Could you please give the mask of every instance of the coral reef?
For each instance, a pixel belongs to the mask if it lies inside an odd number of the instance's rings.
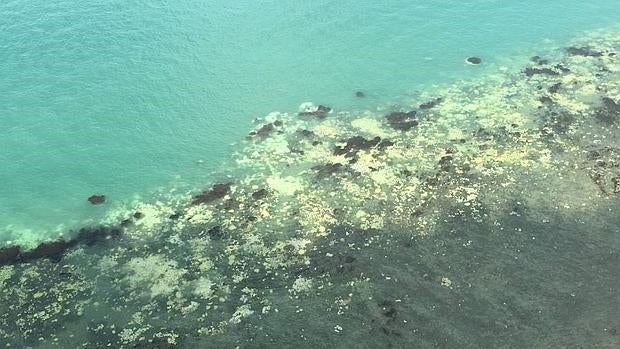
[[[580,307],[569,308],[578,300],[600,322],[615,316],[591,295],[618,302],[618,295],[603,291],[619,286],[617,279],[620,193],[619,36],[615,31],[596,33],[530,59],[525,67],[506,69],[472,81],[459,81],[374,110],[334,112],[331,108],[304,102],[298,113],[271,113],[251,132],[219,183],[199,193],[183,193],[169,201],[139,202],[109,214],[107,227],[82,229],[74,240],[51,241],[29,250],[17,246],[0,249],[0,341],[13,347],[172,348],[213,347],[273,347],[285,342],[306,347],[351,347],[362,341],[369,347],[473,347],[519,346],[527,337],[534,348],[552,333],[564,339],[569,335],[556,329],[574,326]],[[583,330],[570,335],[572,339],[584,337],[602,347],[616,340]],[[482,63],[478,57],[469,57],[470,63]],[[604,324],[611,332],[618,324]]]

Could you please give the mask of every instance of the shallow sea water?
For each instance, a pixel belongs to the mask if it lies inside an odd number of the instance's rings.
[[[6,137],[0,137],[0,222],[3,245],[0,249],[0,347],[21,348],[612,348],[620,347],[620,214],[620,27],[620,6],[610,0],[590,4],[481,1],[369,4],[347,2],[228,4],[219,3],[109,2],[77,6],[65,0],[34,7],[12,0],[0,6],[3,54],[0,104],[7,110],[0,116]],[[90,205],[85,199],[94,193],[106,194],[104,205]],[[482,57],[481,65],[466,65],[467,56]]]

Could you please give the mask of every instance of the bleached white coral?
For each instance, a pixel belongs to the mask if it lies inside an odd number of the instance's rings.
[[[233,324],[237,324],[241,322],[244,318],[251,316],[254,312],[248,304],[244,304],[238,308],[237,309],[233,314],[229,321],[229,322]]]
[[[13,266],[11,265],[7,265],[9,266],[0,267],[0,290],[3,288],[4,284],[11,276],[13,271]]]
[[[299,191],[302,191],[304,187],[301,178],[297,178],[292,176],[283,177],[275,176],[271,176],[266,179],[266,181],[269,187],[274,190],[280,194],[285,196],[289,196],[294,194]]]
[[[130,287],[135,291],[146,290],[148,295],[153,298],[159,296],[167,296],[178,290],[182,282],[182,277],[186,274],[186,270],[178,268],[177,262],[169,259],[162,255],[152,255],[145,257],[137,257],[128,261],[124,268],[128,274],[127,281]]]
[[[291,290],[296,294],[308,293],[312,290],[313,284],[313,283],[312,279],[305,278],[300,276],[294,282]]]
[[[388,134],[380,122],[376,119],[368,117],[359,118],[355,119],[351,122],[351,126],[360,130],[361,132],[371,136],[377,136],[384,137]]]
[[[213,213],[211,209],[206,205],[202,204],[202,205],[191,206],[186,209],[186,216],[189,217],[188,221],[193,224],[204,224],[210,222],[213,217]]]
[[[193,287],[194,287],[193,293],[202,298],[206,300],[210,299],[214,296],[213,282],[207,278],[203,277],[198,278],[200,279],[194,281]]]
[[[341,133],[336,122],[332,120],[328,120],[313,128],[312,130],[317,137],[324,138],[334,138],[336,137]]]

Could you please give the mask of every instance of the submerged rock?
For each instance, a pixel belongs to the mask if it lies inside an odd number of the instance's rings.
[[[258,200],[263,199],[267,197],[269,193],[268,192],[266,189],[261,189],[252,193],[251,197],[256,200]]]
[[[320,105],[313,110],[309,110],[303,111],[298,113],[299,116],[312,116],[321,119],[325,118],[327,115],[332,109],[329,107],[321,105]]]
[[[263,125],[261,128],[259,128],[256,134],[256,136],[263,137],[263,138],[268,136],[274,129],[274,127],[273,123]]]
[[[41,244],[36,248],[30,251],[20,254],[20,262],[27,262],[43,258],[47,258],[54,262],[59,262],[62,258],[66,250],[75,245],[77,241],[66,241],[61,239],[56,241],[44,243]]]
[[[273,123],[269,123],[263,125],[259,128],[249,132],[249,138],[253,137],[264,138],[268,137],[275,128]]]
[[[547,117],[547,122],[545,125],[552,130],[557,134],[562,135],[566,134],[570,129],[571,125],[573,125],[575,121],[575,117],[572,115],[565,112],[558,112],[552,111]]]
[[[210,203],[227,195],[230,190],[232,183],[223,183],[215,184],[210,190],[202,192],[201,194],[195,196],[193,202],[192,200],[192,205],[196,205],[206,203]]]
[[[562,83],[558,82],[548,88],[548,92],[553,94],[559,92],[560,89],[562,85]]]
[[[78,234],[75,239],[74,243],[82,243],[88,246],[90,246],[94,244],[105,240],[111,237],[115,237],[121,235],[121,230],[116,228],[95,227],[93,228],[84,228],[80,229]]]
[[[526,76],[530,77],[536,75],[546,75],[555,76],[559,75],[559,72],[550,68],[540,68],[528,67],[522,72],[524,72]]]
[[[575,55],[587,57],[598,57],[602,56],[602,53],[595,50],[589,47],[569,47],[567,48],[566,49],[567,53],[571,55]]]
[[[614,125],[619,123],[620,117],[620,104],[617,103],[612,99],[608,97],[604,97],[600,100],[602,101],[602,106],[596,111],[595,116],[598,120],[608,125]]]
[[[207,231],[208,236],[212,239],[216,240],[220,240],[224,236],[224,232],[221,226],[214,226]]]
[[[443,102],[443,98],[439,97],[440,98],[437,98],[428,102],[419,105],[420,110],[421,109],[430,109],[436,106],[442,102]]]
[[[383,140],[377,136],[372,139],[368,140],[363,137],[359,136],[356,136],[349,138],[344,146],[335,146],[333,153],[335,155],[345,155],[345,157],[354,157],[359,150],[368,150],[375,147],[380,149],[384,149],[385,147],[392,146],[394,143],[388,140]]]
[[[20,254],[20,247],[18,246],[13,246],[9,247],[5,247],[0,249],[0,266],[11,264],[13,264],[17,262]]]
[[[474,56],[473,56],[466,58],[466,61],[468,64],[477,65],[481,63],[482,61],[482,59],[478,57]]]
[[[550,62],[546,59],[543,59],[539,56],[534,56],[529,59],[533,62],[537,63],[539,65],[545,65],[549,63]]]
[[[301,129],[297,131],[302,137],[305,137],[310,138],[308,137],[312,137],[316,134],[313,131],[305,129]]]
[[[415,119],[416,115],[416,111],[411,111],[407,112],[393,112],[385,116],[390,126],[395,129],[403,131],[407,131],[419,124],[419,122]]]
[[[611,168],[616,167],[620,167],[620,149],[611,147],[604,147],[598,149],[590,150],[586,155],[587,160],[594,161],[598,167]]]
[[[93,205],[99,205],[104,203],[106,198],[105,195],[91,195],[87,200]]]
[[[22,251],[19,246],[13,246],[0,249],[0,266],[5,265],[19,263],[28,263],[40,259],[47,258],[54,262],[59,262],[68,250],[80,244],[84,244],[90,246],[94,244],[105,240],[111,237],[119,236],[121,232],[120,228],[97,227],[91,228],[81,228],[75,238],[69,240],[59,239],[54,241],[41,243],[34,249],[27,251]]]
[[[343,166],[342,164],[338,163],[329,163],[331,164],[318,165],[311,168],[317,171],[316,177],[319,179],[327,178],[331,176],[333,174],[338,172],[342,170]]]

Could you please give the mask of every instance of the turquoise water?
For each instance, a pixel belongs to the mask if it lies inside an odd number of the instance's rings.
[[[211,172],[224,165],[235,147],[230,145],[243,139],[254,119],[275,110],[296,111],[299,104],[306,101],[328,104],[337,110],[375,106],[429,85],[477,75],[512,53],[527,50],[547,39],[561,41],[585,30],[611,25],[620,17],[620,7],[616,0],[582,1],[389,1],[384,3],[352,1],[234,1],[139,1],[96,1],[84,2],[61,0],[38,2],[14,0],[0,3],[0,240],[19,241],[50,235],[101,217],[109,207],[139,199],[149,199],[154,193],[175,188],[186,190],[203,186],[211,181]],[[85,199],[96,192],[109,198],[104,206],[90,206]],[[464,63],[465,56],[482,56],[484,64],[475,68]],[[354,91],[363,90],[367,98],[355,98]]]

